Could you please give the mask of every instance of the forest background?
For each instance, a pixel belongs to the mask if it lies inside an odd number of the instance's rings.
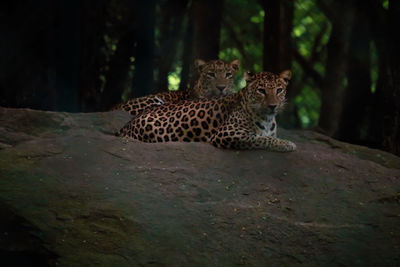
[[[287,95],[289,104],[278,120],[279,125],[288,128],[304,128],[317,130],[340,140],[387,150],[400,156],[400,40],[397,27],[400,16],[400,1],[396,0],[170,0],[68,0],[29,0],[25,1],[6,1],[0,11],[0,106],[74,112],[106,111],[114,105],[130,98],[168,90],[186,90],[194,76],[193,62],[197,57],[206,60],[219,58],[228,61],[239,58],[241,62],[241,71],[236,77],[238,90],[246,85],[241,76],[244,70],[279,72],[286,69],[292,70],[293,76]]]

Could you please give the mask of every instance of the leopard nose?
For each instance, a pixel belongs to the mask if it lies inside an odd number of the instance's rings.
[[[227,87],[224,85],[217,85],[216,88],[221,91],[222,91]]]
[[[270,105],[268,107],[272,110],[270,111],[274,111],[277,105]]]

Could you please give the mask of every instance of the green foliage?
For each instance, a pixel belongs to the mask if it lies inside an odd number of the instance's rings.
[[[223,26],[221,34],[221,50],[219,55],[221,59],[230,60],[236,58],[240,58],[244,70],[249,70],[257,72],[262,71],[263,43],[263,25],[265,13],[257,1],[228,0],[226,2]],[[329,21],[324,14],[318,7],[315,0],[297,0],[294,4],[294,16],[292,36],[294,42],[295,48],[322,77],[324,74],[326,57],[325,49],[329,39],[331,28]],[[299,93],[292,102],[297,112],[297,119],[303,128],[315,126],[318,122],[320,105],[320,93],[314,82],[303,69],[300,65],[293,63],[294,87],[299,88]],[[242,70],[238,77],[239,88],[245,87],[245,82],[240,77]]]
[[[241,67],[239,72],[234,79],[237,85],[236,92],[245,86],[243,76],[243,72],[248,70],[258,72],[262,71],[263,45],[263,31],[265,12],[257,0],[227,0],[225,3],[220,40],[220,47],[219,58],[226,61],[237,59],[241,60]],[[316,0],[295,0],[294,6],[293,30],[291,36],[294,41],[294,49],[309,62],[313,69],[323,76],[325,71],[326,56],[325,49],[329,39],[331,28],[330,22],[316,4]],[[314,82],[303,69],[300,65],[294,62],[292,70],[293,74],[292,87],[296,87],[299,93],[292,101],[297,113],[297,124],[304,128],[315,126],[318,122],[320,105],[320,93]],[[182,68],[178,59],[174,64],[173,69],[168,76],[169,90],[176,90],[179,88],[180,76]],[[371,72],[372,77],[376,77],[375,72]],[[179,43],[180,47],[183,47],[183,43]]]
[[[383,0],[382,4],[383,8],[387,10],[389,7],[389,0]]]
[[[329,21],[321,10],[320,11],[314,0],[301,0],[295,1],[294,21],[293,28],[292,37],[299,53],[308,59],[321,59],[310,63],[316,64],[316,70],[323,74],[324,70],[324,64],[321,63],[324,49],[329,39],[331,28]]]
[[[168,78],[168,90],[173,91],[175,91],[179,89],[179,85],[181,80],[180,77],[180,76],[182,69],[180,66],[177,66],[174,70],[174,71],[169,73]]]
[[[299,119],[301,124],[302,128],[314,127],[317,123],[319,118],[319,112],[321,103],[320,98],[320,94],[314,89],[310,85],[305,85],[302,89],[299,95],[295,98],[295,102]]]
[[[264,10],[260,10],[258,14],[251,17],[250,20],[252,22],[257,24],[262,23],[263,23],[265,14],[265,11]]]
[[[246,86],[243,77],[243,72],[248,70],[258,72],[262,71],[263,47],[263,30],[265,13],[258,0],[226,0],[225,2],[220,39],[220,47],[219,58],[226,61],[237,59],[241,60],[241,68],[236,78],[237,91]],[[332,26],[329,20],[318,6],[316,0],[294,0],[294,6],[293,29],[291,35],[293,42],[293,48],[317,74],[324,78],[326,61],[326,47],[329,40]],[[293,79],[291,85],[297,95],[292,96],[291,103],[294,107],[296,117],[290,120],[298,120],[296,124],[304,128],[317,126],[321,103],[319,86],[310,74],[306,72],[303,65],[294,60],[292,65]],[[175,60],[173,70],[168,74],[169,90],[178,90],[182,68],[180,60]],[[371,55],[372,68],[371,75],[373,83],[371,90],[375,90],[378,72],[376,49],[373,45]],[[381,0],[384,8],[388,7],[388,0]],[[178,46],[183,47],[182,40]],[[180,48],[178,53],[183,53]],[[181,59],[181,54],[176,57]]]
[[[370,54],[371,66],[370,74],[371,78],[371,92],[374,93],[375,93],[378,79],[378,73],[379,69],[378,60],[377,50],[374,42],[371,42],[370,46],[371,52]]]
[[[235,59],[239,59],[241,63],[241,69],[235,77],[236,91],[237,91],[245,87],[246,82],[243,78],[244,71],[262,71],[263,43],[262,44],[263,36],[263,24],[265,13],[258,3],[258,1],[252,0],[248,1],[238,0],[231,0],[225,2],[223,25],[221,32],[221,46],[219,56],[221,60],[230,61]]]
[[[328,42],[331,30],[331,26],[329,21],[321,10],[319,9],[314,0],[295,0],[294,21],[292,35],[296,49],[300,55],[304,57],[308,64],[323,77],[325,73],[326,54],[325,49]],[[293,71],[295,79],[295,86],[300,88],[299,93],[294,100],[295,109],[301,126],[303,128],[313,127],[317,125],[319,117],[319,113],[321,102],[319,89],[314,82],[299,64],[293,64]]]
[[[243,70],[261,71],[263,51],[263,23],[265,14],[263,10],[256,0],[251,0],[247,1],[241,0],[229,0],[225,2],[223,21],[221,33],[220,58],[229,61],[235,59],[240,59]]]

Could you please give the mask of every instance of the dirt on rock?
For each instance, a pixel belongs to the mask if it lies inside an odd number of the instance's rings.
[[[170,143],[148,144],[115,137],[113,134],[129,120],[129,115],[119,112],[76,114],[0,108],[0,257],[11,266],[115,266],[319,266],[399,266],[400,259],[400,158],[382,151],[343,143],[311,131],[279,131],[277,135],[295,142],[299,150],[292,153],[281,153],[258,150],[244,151],[218,149],[206,143]]]

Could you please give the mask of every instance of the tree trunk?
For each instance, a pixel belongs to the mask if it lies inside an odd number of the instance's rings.
[[[104,65],[105,59],[104,55],[101,51],[101,49],[104,44],[103,39],[105,30],[107,1],[106,0],[96,1],[90,1],[86,0],[81,2],[82,10],[81,42],[80,73],[79,94],[80,110],[86,112],[98,111],[100,108],[100,79],[99,79],[101,67]]]
[[[187,25],[185,30],[184,39],[184,44],[182,58],[182,65],[181,80],[179,86],[179,90],[185,90],[188,88],[192,71],[193,62],[193,31],[194,25],[192,13],[193,7],[191,6],[188,13],[187,20]]]
[[[377,49],[378,59],[378,78],[376,86],[376,90],[371,97],[369,105],[371,110],[369,121],[367,137],[370,142],[374,143],[376,147],[382,149],[383,147],[383,115],[384,117],[382,106],[385,102],[385,96],[382,88],[384,83],[387,63],[386,48],[386,31],[384,30],[387,24],[387,12],[383,8],[380,0],[369,0],[368,2],[370,20],[375,22],[371,23],[372,37]]]
[[[168,91],[168,75],[171,70],[174,59],[176,55],[178,45],[178,41],[181,35],[182,24],[184,16],[188,2],[188,0],[174,0],[172,1],[165,1],[161,9],[160,38],[160,46],[161,56],[159,57],[158,68],[158,82],[157,91]]]
[[[263,40],[264,44],[263,49],[263,70],[278,73],[284,70],[291,69],[293,54],[293,48],[291,34],[293,28],[294,2],[290,0],[278,1],[280,0],[262,0],[261,3],[265,11]],[[279,116],[279,123],[287,128],[295,126],[297,121],[297,113],[295,105],[291,104]],[[289,86],[287,93],[287,100],[289,104],[294,102],[292,101],[298,93],[294,86]]]
[[[110,61],[109,66],[109,70],[106,74],[106,82],[102,96],[102,110],[109,110],[113,106],[121,102],[122,100],[121,98],[127,84],[128,80],[129,69],[131,64],[130,57],[136,55],[135,50],[135,29],[131,29],[123,34],[120,39],[117,46],[116,50]]]
[[[293,29],[294,11],[294,1],[290,0],[282,0],[281,3],[281,7],[280,42],[279,65],[279,72],[288,69],[292,69],[293,51],[293,47],[291,35]],[[288,96],[291,97],[290,91]]]
[[[373,112],[370,121],[370,127],[368,133],[368,137],[373,140],[382,148],[397,155],[400,155],[400,68],[399,63],[400,53],[398,48],[400,45],[400,39],[398,35],[393,33],[397,31],[396,27],[398,23],[397,22],[400,16],[400,5],[399,1],[389,1],[389,7],[388,11],[384,10],[380,0],[370,0],[371,8],[369,14],[373,21],[372,28],[374,31],[373,37],[378,51],[379,67],[379,76],[372,104]]]
[[[264,48],[263,53],[263,70],[268,71],[274,72],[276,73],[280,71],[279,60],[279,55],[281,54],[280,39],[281,7],[279,0],[262,0],[261,2],[265,13],[264,22],[263,45]]]
[[[79,81],[80,53],[81,12],[80,5],[80,1],[76,0],[69,1],[57,1],[57,12],[56,23],[57,27],[56,36],[56,63],[56,85],[57,89],[56,102],[57,110],[62,111],[76,112],[79,111],[78,98]]]
[[[281,1],[277,0],[261,0],[261,4],[265,12],[264,22],[263,47],[263,70],[278,73],[283,70],[291,68],[293,53],[291,34],[293,26],[294,8],[294,2],[290,0],[285,0]]]
[[[195,58],[199,58],[205,60],[209,60],[218,59],[221,24],[222,15],[223,7],[223,0],[193,0],[193,7],[194,29],[194,58],[192,61],[192,63]]]
[[[344,141],[355,143],[367,143],[367,139],[361,140],[363,134],[362,129],[365,123],[366,115],[368,110],[369,100],[371,97],[370,56],[371,52],[370,47],[371,37],[368,13],[364,2],[359,2],[357,6],[348,55],[348,72],[347,70],[348,84],[345,93],[343,108],[338,131],[336,137]]]
[[[394,34],[398,31],[398,23],[400,16],[400,1],[391,0],[389,1],[388,22],[386,29],[386,53],[382,56],[386,57],[386,65],[382,87],[384,98],[384,102],[381,107],[383,110],[383,146],[386,150],[400,156],[400,66],[399,62],[400,58],[400,53],[399,49],[400,45],[400,38],[398,34]]]
[[[18,1],[4,2],[0,11],[0,32],[1,36],[0,49],[0,106],[4,106],[18,108],[28,108],[50,110],[55,110],[55,93],[56,89],[55,82],[55,26],[56,8],[57,4],[53,1],[47,0],[38,2],[38,1],[29,0],[24,2]]]
[[[137,19],[138,23],[137,28],[137,43],[136,47],[135,72],[133,82],[133,97],[139,97],[149,94],[153,89],[153,80],[154,58],[154,49],[155,17],[155,0],[137,1]]]
[[[337,131],[340,119],[342,108],[343,94],[345,86],[345,82],[347,66],[348,50],[351,32],[351,27],[348,25],[352,25],[354,10],[350,2],[345,3],[340,1],[340,2],[331,3],[330,7],[334,10],[341,10],[340,14],[338,13],[326,11],[326,14],[331,14],[330,19],[332,23],[332,29],[330,38],[327,47],[327,52],[328,54],[321,98],[321,108],[320,113],[319,126],[325,134],[332,136]]]
[[[102,98],[101,102],[102,110],[108,110],[115,105],[122,102],[121,98],[126,86],[128,83],[128,79],[131,63],[130,57],[136,57],[136,49],[135,45],[136,39],[136,25],[137,25],[135,12],[136,8],[135,2],[131,1],[127,7],[127,10],[123,14],[122,20],[115,26],[116,28],[114,31],[119,33],[119,38],[116,49],[109,62],[109,70],[105,74],[105,78],[106,82],[102,94]]]

